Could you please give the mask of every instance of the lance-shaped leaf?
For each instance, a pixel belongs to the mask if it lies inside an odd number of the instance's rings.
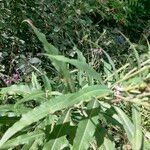
[[[31,108],[23,107],[25,106],[20,106],[20,107],[16,109],[13,104],[7,104],[5,105],[0,105],[0,113],[2,116],[6,116],[11,117],[20,115],[26,113],[30,110],[31,110]]]
[[[77,68],[81,70],[86,72],[88,74],[89,78],[90,76],[93,77],[93,78],[98,80],[102,82],[101,79],[101,77],[99,73],[98,73],[91,67],[85,62],[74,59],[70,59],[62,55],[45,55],[47,56],[51,59],[56,59],[57,61],[61,61],[67,63],[69,63],[73,65]]]
[[[45,90],[51,92],[52,90],[51,84],[49,78],[48,79],[47,75],[43,74],[45,75],[42,75],[42,79],[44,83],[44,86]]]
[[[114,142],[113,142],[109,139],[108,138],[104,138],[104,142],[103,145],[98,149],[101,150],[116,150]]]
[[[98,124],[99,115],[98,117],[99,112],[99,103],[95,100],[90,103],[89,103],[87,107],[89,112],[88,111],[88,116],[89,117],[85,118],[79,122],[75,138],[73,143],[73,147],[72,150],[87,150],[89,148],[90,144],[91,141],[92,143],[93,138],[96,128],[96,127]]]
[[[29,141],[26,145],[25,143],[21,150],[29,150],[32,146],[34,142],[34,140]]]
[[[116,111],[118,114],[118,115],[122,122],[122,124],[124,128],[124,130],[125,130],[127,135],[130,142],[132,143],[132,141],[134,134],[134,125],[133,124],[126,114],[119,108],[118,107],[114,107]]]
[[[20,100],[15,104],[15,109],[19,104],[32,100],[34,100],[38,102],[42,102],[45,101],[46,98],[45,97],[46,94],[42,91],[41,90],[37,90],[37,91],[32,92],[29,94],[24,95],[24,98]]]
[[[39,106],[35,108],[27,113],[22,115],[22,118],[6,131],[6,132],[0,141],[0,147],[11,137],[16,133],[31,124],[38,121],[43,118],[49,114],[51,114],[59,110],[73,106],[75,104],[79,103],[83,101],[90,101],[91,99],[91,97],[103,97],[110,93],[110,91],[106,86],[94,85],[96,86],[91,86],[87,88],[83,89],[78,92],[71,94],[62,95],[45,102]]]
[[[2,89],[0,92],[2,94],[17,94],[15,93],[19,94],[23,94],[22,95],[30,93],[31,91],[35,91],[37,89],[34,89],[26,84],[26,85],[21,84],[19,85],[13,84],[15,85],[10,85],[12,86],[3,88]]]
[[[44,136],[44,132],[40,132],[42,131],[38,132],[33,132],[28,134],[24,134],[19,136],[15,138],[10,140],[4,144],[1,148],[2,149],[7,149],[15,147],[19,145],[21,145],[29,143],[29,142],[34,140],[37,139],[38,139]]]
[[[37,77],[34,73],[33,71],[32,73],[32,88],[40,90],[41,89],[41,85],[39,83],[37,79]]]
[[[143,149],[142,147],[143,143],[142,145],[143,139],[142,131],[141,122],[141,115],[139,111],[138,112],[138,108],[134,107],[133,107],[132,111],[134,127],[134,136],[133,140],[132,145],[133,150],[139,150]]]
[[[45,145],[43,149],[44,150],[59,150],[64,148],[68,146],[69,144],[68,140],[66,138],[66,134],[65,132],[69,125],[68,122],[69,124],[70,114],[70,110],[67,110],[65,113],[63,112],[64,115],[62,116],[55,126],[51,134],[49,135],[50,139]]]
[[[59,54],[59,50],[47,41],[46,37],[43,33],[39,32],[39,30],[32,24],[31,20],[24,20],[24,22],[26,22],[31,26],[34,31],[34,32],[38,38],[42,43],[46,52],[47,52],[47,54],[57,55]],[[74,91],[74,84],[71,79],[69,71],[66,65],[66,63],[61,63],[63,62],[58,61],[55,59],[51,59],[52,63],[59,73],[63,75],[67,82],[72,92]]]

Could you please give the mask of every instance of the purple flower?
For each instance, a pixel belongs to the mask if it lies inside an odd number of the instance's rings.
[[[7,86],[13,83],[14,81],[14,83],[18,81],[20,78],[20,76],[18,72],[16,70],[16,73],[13,73],[11,77],[7,77],[7,78],[3,76],[1,76],[1,78],[3,81]]]
[[[18,81],[19,77],[19,74],[18,73],[14,73],[12,77],[12,79],[14,82]]]

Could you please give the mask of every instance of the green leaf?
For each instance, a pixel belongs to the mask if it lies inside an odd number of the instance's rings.
[[[79,60],[86,63],[86,59],[83,55],[82,52],[77,49],[76,50],[78,56],[78,60]]]
[[[30,150],[30,148],[33,144],[34,140],[30,140],[26,145],[25,143],[21,150]]]
[[[35,122],[36,122],[45,117],[49,114],[51,114],[59,110],[70,107],[83,101],[87,101],[86,102],[91,100],[91,97],[97,97],[97,98],[106,96],[108,94],[111,92],[106,86],[94,85],[96,86],[91,86],[87,88],[83,89],[78,92],[71,94],[62,95],[45,102],[39,106],[35,108],[27,113],[22,115],[22,118],[6,131],[6,132],[0,141],[0,147],[11,137],[19,131]]]
[[[111,65],[104,60],[102,59],[104,66],[104,71],[107,77],[111,75],[112,73],[112,69]]]
[[[26,145],[25,143],[21,150],[29,150],[30,148],[33,144],[34,140],[30,140]]]
[[[59,53],[58,49],[51,44],[49,43],[48,42],[45,35],[43,33],[39,32],[37,28],[33,25],[31,20],[27,19],[29,20],[25,20],[22,22],[27,22],[32,28],[34,31],[34,32],[38,38],[42,43],[44,46],[45,51],[50,54],[58,54]]]
[[[9,115],[7,116],[11,115],[9,116],[16,116],[26,113],[30,110],[32,109],[28,108],[27,108],[23,106],[21,106],[16,109],[13,104],[9,104],[5,105],[0,105],[0,114],[3,116]]]
[[[73,65],[79,69],[85,71],[88,75],[90,78],[92,75],[93,78],[98,80],[102,82],[101,79],[101,77],[99,73],[98,73],[91,67],[86,63],[85,62],[74,59],[70,59],[62,55],[45,55],[52,59],[56,59],[56,60],[72,64]]]
[[[34,88],[27,86],[29,85],[24,85],[22,84],[18,85],[14,84],[16,85],[11,85],[10,87],[2,88],[2,90],[0,92],[2,94],[27,94],[31,92],[31,91],[35,91],[35,89],[32,89]]]
[[[141,122],[141,115],[137,107],[133,107],[132,111],[134,127],[134,135],[132,145],[133,150],[139,150],[143,149],[142,147],[143,143],[142,145],[143,139],[142,129]]]
[[[67,124],[69,122],[70,116],[70,109],[69,111],[67,109],[67,111],[62,113],[64,114],[57,123],[53,130],[51,134],[49,135],[50,139],[45,145],[43,149],[44,150],[58,150],[63,149],[63,148],[68,146],[69,144],[66,138],[66,134],[63,134],[67,127],[68,127]]]
[[[83,69],[79,69],[78,67],[78,73],[77,78],[79,82],[79,84],[82,88],[84,85],[85,84],[88,82],[85,82],[85,77],[86,79],[85,72],[84,73]],[[78,61],[83,62],[81,63],[86,64],[86,60],[82,53],[83,52],[81,52],[75,47],[74,49],[76,50],[78,57]],[[93,78],[92,76],[88,76],[88,80],[90,85],[94,85],[92,84]]]
[[[41,88],[41,87],[37,79],[37,77],[34,73],[33,71],[32,74],[32,86],[35,90],[36,89],[40,90]]]
[[[109,139],[108,138],[104,138],[104,142],[103,145],[98,149],[101,150],[116,150],[114,142],[113,142]]]
[[[150,140],[149,140],[145,138],[144,137],[144,141],[143,150],[149,150],[150,146]]]
[[[47,91],[51,92],[52,90],[51,83],[47,76],[44,74],[43,76],[42,74],[42,79],[44,83],[45,92],[46,91]]]
[[[34,31],[34,32],[38,38],[42,43],[46,52],[47,52],[47,54],[57,55],[59,54],[59,50],[51,44],[49,43],[48,42],[45,35],[43,33],[39,32],[37,28],[34,26],[30,20],[24,20],[24,22],[26,22],[31,26]],[[72,92],[74,92],[75,88],[74,90],[74,84],[72,80],[71,79],[69,71],[67,68],[66,64],[56,60],[52,59],[51,58],[52,63],[57,70],[57,71],[63,75],[66,80],[69,87]]]
[[[94,134],[97,147],[100,148],[104,142],[104,139],[106,135],[107,131],[105,128],[100,125],[98,125],[96,129],[95,134]]]
[[[46,98],[45,97],[45,93],[43,91],[37,90],[38,91],[34,91],[29,94],[24,95],[24,98],[20,100],[16,103],[14,107],[17,108],[18,105],[25,102],[32,100],[34,100],[40,102],[45,100]]]
[[[12,104],[8,104],[4,105],[0,105],[0,114],[7,112],[15,111],[14,110],[14,105]]]
[[[125,130],[127,135],[130,142],[132,143],[132,141],[134,134],[134,125],[133,124],[126,114],[119,108],[115,106],[114,107],[115,109],[118,114],[118,115],[122,122],[122,124]]]
[[[90,103],[89,103],[87,107],[89,111],[88,113],[88,117],[86,118],[82,118],[84,119],[79,122],[75,138],[73,143],[73,147],[72,150],[87,150],[89,148],[90,144],[93,140],[94,132],[95,134],[96,126],[98,125],[99,121],[98,122],[99,116],[98,117],[99,111],[99,103],[95,100]]]
[[[107,52],[103,50],[103,52],[107,58],[109,62],[109,63],[112,67],[113,71],[116,71],[115,65],[111,58]]]
[[[33,133],[25,134],[21,135],[6,142],[1,148],[2,149],[6,149],[15,147],[19,145],[26,144],[30,143],[29,142],[42,137],[44,136],[44,132],[31,132]]]

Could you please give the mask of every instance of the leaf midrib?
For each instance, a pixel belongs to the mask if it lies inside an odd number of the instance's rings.
[[[93,112],[93,110],[92,108],[92,110],[88,118],[87,119],[87,124],[85,129],[83,133],[83,135],[81,139],[81,141],[82,141],[85,135],[85,132],[90,122],[90,119]],[[80,142],[79,149],[80,150],[82,143],[83,142]],[[95,100],[94,103],[92,107],[93,108],[94,106],[96,102]]]

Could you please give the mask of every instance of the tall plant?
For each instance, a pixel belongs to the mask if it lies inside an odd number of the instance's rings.
[[[129,64],[127,64],[117,70],[114,70],[112,74],[107,71],[105,72],[105,76],[102,77],[100,73],[96,72],[91,66],[87,64],[84,57],[80,51],[77,51],[78,57],[77,59],[71,59],[64,56],[59,53],[57,48],[47,42],[45,35],[40,32],[30,21],[25,21],[30,24],[38,38],[42,43],[46,52],[45,56],[49,58],[61,76],[57,77],[61,79],[63,75],[64,80],[62,80],[61,84],[65,85],[65,79],[69,77],[71,83],[73,84],[75,91],[70,91],[69,87],[66,91],[53,91],[53,84],[45,74],[43,77],[44,88],[40,84],[35,73],[32,73],[32,82],[29,84],[13,85],[9,87],[1,89],[1,101],[6,98],[12,97],[16,98],[14,103],[2,105],[0,107],[0,121],[2,138],[0,141],[0,148],[3,149],[15,148],[16,147],[20,149],[54,149],[58,150],[68,148],[77,150],[92,149],[116,149],[118,141],[120,143],[119,148],[125,147],[127,146],[135,150],[139,150],[148,147],[148,143],[143,133],[141,125],[141,119],[140,106],[149,107],[148,102],[144,99],[149,96],[147,92],[146,93],[149,75],[148,71],[150,68],[149,64],[150,60],[149,57],[146,61],[142,62],[140,68],[135,67],[128,70]],[[105,69],[113,70],[113,67],[107,63],[104,64]],[[77,69],[72,72],[70,70],[67,64],[72,65]],[[59,86],[60,82],[56,85]],[[138,91],[139,93],[135,95]]]

